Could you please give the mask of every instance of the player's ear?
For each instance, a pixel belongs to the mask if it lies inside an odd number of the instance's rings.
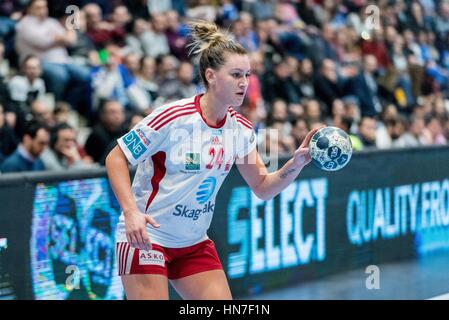
[[[205,72],[205,78],[208,84],[214,84],[216,80],[216,76],[215,71],[211,68],[207,68]]]

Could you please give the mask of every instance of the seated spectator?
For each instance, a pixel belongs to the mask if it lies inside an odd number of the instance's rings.
[[[349,132],[353,133],[357,132],[357,130],[358,124],[361,118],[360,108],[359,106],[358,99],[354,97],[348,96],[344,98],[343,97],[343,101],[345,106],[346,112],[346,116],[352,119],[352,123],[349,127]]]
[[[304,115],[309,122],[320,122],[324,119],[322,119],[322,114],[321,107],[319,101],[315,99],[307,100],[304,104],[304,111],[305,109]]]
[[[224,0],[220,1],[220,7],[218,8],[217,15],[217,23],[218,23],[223,26],[229,26],[235,21],[239,18],[239,12],[237,7],[233,2],[235,1],[229,0]]]
[[[425,122],[423,118],[415,115],[411,115],[410,119],[408,122],[408,130],[395,141],[393,142],[393,146],[399,148],[412,147],[416,147],[424,145],[431,145],[431,140],[426,136],[424,131],[425,127]]]
[[[258,48],[257,38],[255,33],[253,29],[253,20],[250,14],[246,12],[242,12],[239,17],[237,21],[233,25],[233,32],[240,43],[250,52],[255,52]]]
[[[10,120],[9,121],[11,126],[15,131],[18,136],[22,136],[24,126],[26,121],[30,120],[30,106],[35,100],[44,98],[46,91],[45,84],[42,78],[40,77],[42,73],[40,60],[36,56],[30,55],[23,60],[21,67],[21,74],[12,77],[8,83],[7,103]]]
[[[11,57],[14,49],[14,37],[15,25],[18,20],[22,17],[22,12],[26,4],[26,1],[8,0],[2,0],[0,3],[0,44],[4,43],[7,57]]]
[[[339,62],[337,53],[335,47],[335,38],[336,32],[334,27],[329,23],[324,23],[320,29],[315,33],[315,29],[311,27],[312,35],[312,41],[308,49],[309,54],[308,56],[312,61],[314,68],[318,68],[325,59],[328,59],[332,61]]]
[[[247,5],[246,11],[247,11],[253,16],[255,20],[266,20],[274,17],[276,1],[272,0],[262,0],[260,1],[246,1]]]
[[[0,168],[0,172],[4,173],[9,172],[40,171],[45,170],[45,167],[40,157],[42,153],[49,144],[49,131],[45,125],[33,120],[28,123],[25,127],[21,143],[20,143],[15,152],[5,159]]]
[[[29,105],[35,100],[43,97],[46,91],[45,84],[42,78],[40,78],[42,72],[40,63],[39,59],[35,56],[30,55],[23,60],[21,67],[22,71],[22,75],[17,75],[12,78],[9,82],[9,91],[10,97],[14,102],[27,104]]]
[[[126,52],[131,52],[136,54],[140,56],[144,56],[148,52],[150,51],[151,43],[152,39],[151,30],[149,23],[143,19],[139,18],[131,21],[127,26],[127,34],[125,40],[126,47],[125,48]]]
[[[148,115],[142,112],[132,112],[130,116],[128,121],[126,122],[128,123],[126,126],[128,131],[129,131],[134,128],[135,124],[136,125]]]
[[[376,146],[380,149],[387,149],[392,147],[393,139],[397,138],[396,135],[396,131],[398,120],[400,115],[397,108],[394,104],[387,104],[383,109],[378,122],[377,121],[376,136]]]
[[[295,143],[295,150],[299,147],[305,138],[307,134],[310,130],[307,122],[305,118],[299,117],[294,120],[292,128],[291,133]]]
[[[9,91],[8,89],[6,80],[8,79],[10,71],[9,68],[9,62],[8,60],[4,58],[5,48],[0,36],[0,104],[5,104],[8,102],[9,98]]]
[[[285,101],[281,99],[276,99],[273,104],[271,112],[268,115],[267,123],[268,125],[267,146],[271,151],[269,152],[277,152],[282,155],[288,154],[292,154],[294,151],[294,141],[291,135],[292,124],[288,120],[288,116],[287,105]]]
[[[171,10],[167,12],[166,11],[165,15],[167,23],[167,27],[165,33],[170,49],[170,53],[174,55],[178,60],[183,61],[187,61],[188,59],[186,47],[187,40],[188,30],[186,26],[180,23],[178,14],[175,10]]]
[[[362,42],[360,47],[363,55],[373,55],[375,56],[380,69],[384,70],[389,66],[391,62],[389,57],[387,48],[385,44],[383,33],[383,28],[374,28],[373,33],[373,37],[363,41]]]
[[[148,20],[150,17],[149,4],[150,6],[152,2],[148,2],[147,0],[123,0],[122,2],[128,9],[131,15],[136,19],[141,19]],[[157,1],[157,4],[161,2]]]
[[[10,70],[9,60],[5,59],[5,46],[0,37],[0,81],[4,80],[5,79],[9,76]]]
[[[281,99],[277,98],[273,103],[271,109],[268,114],[267,123],[268,127],[277,122],[285,124],[285,130],[287,130],[283,133],[288,136],[290,134],[291,126],[289,119],[288,107],[285,101]]]
[[[377,61],[375,55],[367,55],[363,57],[363,65],[362,69],[358,75],[350,80],[350,87],[349,91],[357,98],[360,104],[360,109],[362,116],[374,116],[381,112],[382,108],[378,95],[378,85],[376,81],[375,74],[377,67]]]
[[[113,8],[113,9],[109,19],[114,28],[122,30],[124,30],[126,25],[132,20],[132,17],[127,7],[123,5],[118,5]]]
[[[212,5],[211,0],[196,0],[195,5],[188,9],[186,13],[186,14],[189,18],[194,19],[210,21],[215,21],[216,19],[217,14],[217,10],[213,4]]]
[[[431,138],[432,144],[435,145],[446,145],[447,141],[443,133],[444,124],[442,119],[433,113],[429,114],[427,114],[425,118],[425,123],[426,129],[425,127],[426,134],[428,134]]]
[[[45,81],[47,89],[54,94],[56,100],[65,100],[71,103],[72,107],[77,108],[81,104],[85,104],[87,100],[87,92],[89,81],[89,70],[80,66],[71,63],[67,48],[76,43],[76,31],[66,29],[57,20],[48,16],[48,8],[46,0],[31,0],[28,4],[26,15],[20,20],[16,26],[16,37],[15,44],[21,62],[28,56],[31,55],[37,56],[43,64],[43,77]]]
[[[148,56],[144,56],[140,61],[140,69],[137,78],[136,82],[138,86],[146,92],[147,102],[147,106],[152,106],[154,101],[158,98],[159,94],[159,86],[156,81],[156,62],[154,58]]]
[[[101,100],[113,99],[119,101],[123,106],[127,106],[129,102],[128,97],[126,92],[126,88],[129,84],[128,72],[122,63],[122,58],[120,48],[113,44],[109,44],[105,50],[105,58],[104,65],[93,68],[92,73],[92,90],[93,106],[94,110],[97,110]]]
[[[193,66],[188,62],[182,62],[179,67],[177,71],[177,78],[168,81],[161,87],[159,92],[160,96],[164,97],[166,101],[170,101],[177,100],[190,97],[196,94],[196,86],[192,83],[193,77]]]
[[[152,16],[155,14],[162,14],[172,9],[176,2],[180,2],[179,1],[173,0],[159,0],[157,1],[146,1],[147,3],[147,7],[150,15]]]
[[[313,80],[313,66],[311,60],[307,58],[306,58],[301,61],[299,68],[299,78],[297,82],[301,96],[303,97],[310,98],[314,97],[315,94]]]
[[[168,55],[161,55],[156,58],[156,75],[155,80],[159,87],[159,90],[166,84],[176,79],[177,77],[177,71],[179,67],[179,61],[172,55],[166,54]],[[161,102],[164,101],[164,97],[159,97]]]
[[[330,114],[333,101],[344,96],[344,84],[342,80],[337,73],[336,66],[332,60],[328,59],[324,59],[321,64],[319,73],[315,79],[314,85],[315,95],[321,99],[326,105],[326,116]]]
[[[116,140],[126,133],[124,108],[118,101],[110,100],[105,102],[101,105],[99,110],[100,122],[96,125],[94,127],[86,142],[85,147],[86,152],[98,163],[103,164],[106,156],[116,143]]]
[[[401,138],[405,133],[407,129],[407,122],[404,116],[400,114],[398,114],[398,116],[394,119],[388,120],[385,124],[387,131],[391,140],[390,146],[388,147],[394,147],[397,140]]]
[[[100,99],[114,99],[119,101],[126,109],[143,111],[147,109],[151,106],[146,93],[137,83],[137,77],[139,70],[139,57],[134,53],[130,53],[125,56],[120,64],[119,52],[110,51],[110,55],[107,59],[105,66],[95,68],[92,74],[92,79],[94,106],[97,107]]]
[[[78,16],[78,27],[76,30],[77,35],[76,40],[72,45],[68,47],[68,51],[72,59],[73,63],[83,66],[96,66],[100,64],[99,56],[94,43],[88,36],[86,33],[87,29],[87,24],[86,15],[85,11],[81,10]]]
[[[261,80],[265,69],[264,64],[264,60],[263,55],[259,52],[253,52],[249,54],[251,69],[251,73],[249,77],[249,82],[247,90],[246,98],[248,99],[248,107],[252,109],[257,110],[261,117],[265,117],[266,110],[265,109],[265,105],[262,94],[262,82]]]
[[[108,22],[103,19],[101,7],[97,4],[92,2],[85,5],[83,9],[86,15],[87,29],[86,33],[87,35],[95,45],[97,49],[101,49],[105,47],[108,43],[113,42],[123,46],[126,33],[124,28],[120,26],[116,26],[112,23]]]
[[[53,117],[55,125],[61,124],[62,123],[66,123],[71,124],[71,110],[70,106],[66,103],[62,102],[57,102],[53,111]],[[74,128],[77,129],[77,127]]]
[[[338,118],[340,119],[348,114],[347,113],[346,107],[344,103],[341,99],[335,99],[332,105],[331,116],[332,117],[329,117],[327,122],[332,123]]]
[[[285,100],[288,104],[292,103],[295,104],[300,103],[300,96],[299,89],[295,85],[292,78],[291,79],[292,70],[290,69],[286,59],[276,55],[273,62],[274,66],[273,71],[268,71],[263,78],[263,87],[268,89],[263,91],[264,98],[268,103],[272,103],[277,98]]]
[[[2,105],[0,103],[0,165],[6,157],[13,153],[16,149],[18,144],[18,140],[14,132],[5,121],[5,115],[4,110]]]
[[[167,28],[167,23],[163,14],[154,14],[151,20],[150,29],[148,32],[147,40],[149,45],[145,46],[145,50],[144,51],[146,55],[156,58],[160,55],[165,55],[170,53],[169,44],[165,33]]]
[[[45,166],[45,170],[54,170],[79,169],[92,167],[93,163],[92,158],[87,155],[82,148],[78,145],[76,131],[69,125],[65,123],[60,123],[51,129],[50,143],[49,147],[42,153],[41,158]]]
[[[45,125],[50,128],[54,126],[55,122],[55,120],[53,116],[53,108],[47,101],[43,100],[35,100],[31,105],[31,114],[33,118],[34,119],[42,123],[43,123],[47,124]]]
[[[120,73],[125,87],[126,93],[128,100],[128,105],[129,109],[143,111],[147,110],[151,105],[147,98],[145,90],[140,87],[137,83],[137,77],[140,69],[140,65],[139,56],[134,53],[129,53],[124,57],[123,62],[124,69]]]
[[[360,149],[354,148],[354,146],[358,146],[362,149],[372,149],[377,147],[376,142],[376,137],[377,121],[375,118],[366,116],[362,117],[359,123],[358,130],[357,138],[358,138],[360,142],[353,140],[353,137],[350,137],[353,143],[353,147],[355,151],[360,150]]]

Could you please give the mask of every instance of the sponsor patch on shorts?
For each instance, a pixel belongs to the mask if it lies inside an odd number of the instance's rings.
[[[164,267],[165,265],[165,259],[164,254],[158,251],[154,250],[150,250],[146,251],[144,250],[140,250],[139,253],[139,265],[158,265]]]

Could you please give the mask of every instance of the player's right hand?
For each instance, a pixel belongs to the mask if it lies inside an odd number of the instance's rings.
[[[151,250],[152,248],[151,242],[146,227],[147,223],[151,224],[153,227],[158,228],[160,225],[151,217],[138,211],[134,211],[136,212],[128,213],[125,217],[125,223],[126,235],[128,242],[132,247],[137,248],[141,250]]]

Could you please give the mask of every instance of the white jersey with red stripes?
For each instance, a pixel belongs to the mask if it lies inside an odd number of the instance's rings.
[[[177,101],[158,108],[139,123],[129,133],[118,139],[118,143],[130,163],[138,166],[132,185],[132,190],[140,212],[151,215],[161,226],[157,229],[148,224],[147,229],[152,242],[168,248],[187,247],[208,239],[207,232],[211,222],[215,206],[215,197],[222,183],[229,172],[236,158],[243,158],[256,147],[255,134],[251,122],[229,107],[225,118],[215,127],[207,125],[199,106],[200,94],[193,97]],[[117,227],[116,242],[127,242],[123,213]]]

